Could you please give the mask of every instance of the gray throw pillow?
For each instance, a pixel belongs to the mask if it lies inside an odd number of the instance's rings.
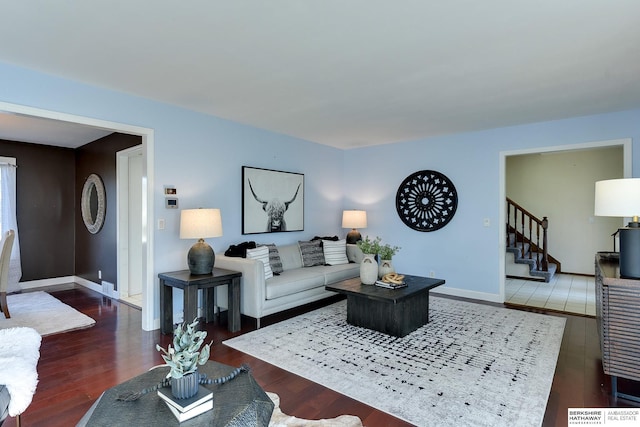
[[[320,265],[325,265],[325,260],[323,250],[321,245],[322,241],[320,240],[314,240],[310,241],[299,241],[298,243],[301,253],[303,260],[303,266],[308,267]]]

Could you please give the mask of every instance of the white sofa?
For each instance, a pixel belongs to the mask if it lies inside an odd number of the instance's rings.
[[[242,271],[241,290],[241,313],[256,319],[258,329],[262,317],[335,295],[336,293],[324,290],[325,285],[335,283],[339,281],[359,276],[360,263],[363,257],[359,248],[355,245],[346,244],[346,253],[350,263],[338,265],[321,265],[304,268],[302,255],[299,246],[295,244],[277,246],[283,270],[280,274],[265,280],[264,265],[262,261],[247,258],[216,255],[215,267],[238,271]]]

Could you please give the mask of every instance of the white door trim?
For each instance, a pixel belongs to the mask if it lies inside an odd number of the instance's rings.
[[[143,234],[144,238],[143,247],[144,258],[142,267],[143,275],[146,279],[143,288],[142,319],[142,329],[147,330],[159,329],[159,319],[154,319],[154,296],[155,282],[154,271],[153,228],[154,218],[153,205],[154,167],[153,163],[154,155],[154,129],[147,128],[59,112],[4,102],[0,102],[0,110],[5,112],[86,125],[121,133],[142,136],[143,164],[143,185],[146,190],[142,201],[143,225]]]

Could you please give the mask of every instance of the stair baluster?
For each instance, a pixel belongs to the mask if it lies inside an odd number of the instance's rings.
[[[507,197],[507,246],[510,246],[509,235],[514,233],[514,246],[518,248],[523,259],[528,251],[528,258],[532,260],[533,256],[532,252],[536,251],[536,260],[538,267],[541,271],[548,272],[549,263],[548,246],[548,219],[546,216],[541,220],[530,213],[512,200]],[[559,273],[560,264],[554,259],[557,264]],[[525,246],[529,244],[528,250]]]
[[[543,229],[543,248],[542,267],[543,271],[548,271],[548,249],[547,251],[548,245],[547,238],[548,220],[546,216],[544,216],[541,224]],[[558,267],[559,269],[559,265],[558,263]]]

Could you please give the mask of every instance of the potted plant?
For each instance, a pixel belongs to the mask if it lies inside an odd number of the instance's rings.
[[[394,268],[392,264],[392,258],[401,248],[397,246],[392,246],[388,244],[385,244],[380,246],[378,253],[380,260],[380,264],[378,270],[378,277],[381,278],[386,274],[395,272]]]
[[[397,246],[392,246],[388,244],[385,244],[380,246],[378,253],[381,260],[391,260],[394,255],[402,248]]]
[[[209,359],[211,343],[204,344],[207,332],[197,330],[198,320],[197,317],[192,323],[188,324],[185,322],[176,326],[173,338],[173,348],[170,343],[166,350],[157,343],[156,350],[161,352],[166,365],[170,367],[170,371],[167,377],[171,379],[172,394],[179,399],[189,398],[197,393],[199,384],[200,377],[197,371],[199,365],[203,365]]]
[[[377,237],[373,240],[370,239],[369,236],[366,236],[365,239],[356,242],[357,247],[366,255],[375,255],[379,253],[380,247],[381,238]]]
[[[380,237],[376,237],[373,241],[367,235],[364,240],[361,240],[356,243],[357,247],[362,251],[364,256],[360,266],[360,276],[362,284],[370,285],[374,284],[378,277],[378,266],[375,257],[377,255],[380,248]]]

